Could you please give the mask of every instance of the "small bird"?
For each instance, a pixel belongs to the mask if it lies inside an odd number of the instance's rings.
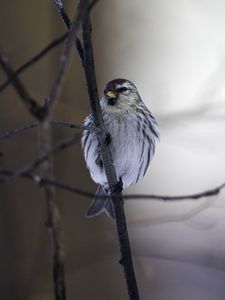
[[[156,141],[159,137],[159,132],[157,123],[154,117],[143,102],[135,86],[130,80],[118,78],[111,81],[106,84],[104,90],[104,94],[100,102],[105,128],[107,135],[106,141],[109,145],[118,181],[119,181],[123,190],[135,184],[142,179],[154,154]],[[94,131],[84,130],[81,141],[85,160],[91,176],[94,181],[99,185],[95,198],[86,214],[87,217],[92,217],[104,212],[111,218],[115,218],[114,208],[111,198],[104,199],[104,195],[108,194],[109,190],[99,147],[97,136]],[[93,117],[91,113],[84,121],[84,126],[94,126]]]

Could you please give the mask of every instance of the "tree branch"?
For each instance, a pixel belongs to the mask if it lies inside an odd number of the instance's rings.
[[[84,48],[84,68],[92,114],[94,118],[95,126],[101,130],[98,136],[102,159],[107,179],[111,197],[113,202],[115,212],[117,229],[120,246],[121,257],[120,262],[123,268],[127,286],[129,298],[133,300],[139,300],[139,295],[132,259],[128,234],[125,215],[123,205],[123,200],[121,191],[119,194],[115,192],[115,186],[118,185],[117,178],[109,147],[105,144],[105,136],[106,136],[103,119],[99,102],[95,72],[94,59],[92,46],[91,27],[90,15],[88,11],[82,21],[83,44]],[[85,0],[80,0],[81,5]]]
[[[46,156],[51,149],[51,130],[49,121],[60,94],[64,80],[66,76],[70,61],[72,44],[76,35],[76,33],[82,17],[88,7],[88,2],[85,1],[79,11],[78,10],[75,17],[70,27],[70,30],[65,43],[63,52],[60,58],[59,68],[48,97],[44,107],[46,114],[42,120],[40,120],[38,129],[39,130],[40,157]],[[59,212],[55,202],[55,198],[53,186],[46,185],[44,186],[45,192],[47,214],[47,222],[48,224],[53,247],[53,272],[55,296],[55,300],[66,300],[66,294],[64,272],[64,253],[63,232],[61,226],[61,220]],[[52,168],[52,161],[48,158],[41,164],[42,176],[46,177],[50,180],[54,180]]]
[[[49,120],[50,125],[60,126],[64,127],[68,127],[72,129],[78,129],[83,130],[96,131],[97,133],[97,128],[96,128],[93,126],[86,126],[66,121],[55,120],[51,120],[50,122]],[[38,127],[38,123],[31,123],[18,128],[15,128],[6,132],[1,134],[0,137],[0,141],[6,139],[8,139],[15,136],[16,135],[25,131]]]
[[[16,70],[15,70],[11,76],[10,77],[8,73],[9,78],[4,82],[0,86],[0,93],[15,80],[16,77],[21,74],[28,68],[32,65],[37,62],[42,58],[50,51],[57,46],[64,42],[66,38],[68,33],[66,33],[61,36],[55,39],[51,42],[42,50],[37,54],[30,59],[22,65]]]
[[[48,99],[46,106],[45,106],[47,110],[50,110],[54,103],[57,98],[64,80],[64,76],[66,73],[66,67],[68,66],[68,62],[71,54],[71,47],[72,43],[76,37],[76,31],[77,31],[83,16],[88,9],[89,7],[89,0],[84,0],[80,6],[79,10],[77,10],[76,15],[74,22],[70,23],[69,28],[70,30],[67,38],[65,44],[64,50],[62,55],[61,56],[61,62],[59,68],[58,74],[55,80],[50,93]],[[61,0],[54,0],[55,5],[59,5],[59,10],[62,11],[62,7],[63,7]],[[67,21],[68,23],[69,21],[69,17]]]
[[[167,202],[181,201],[190,200],[198,200],[204,198],[209,198],[218,195],[225,187],[225,182],[211,189],[205,190],[197,193],[184,195],[167,195],[145,194],[135,194],[123,195],[123,198],[127,200],[159,200]],[[66,191],[84,196],[90,198],[94,198],[95,194],[75,187],[56,181],[46,179],[41,177],[37,175],[33,175],[29,173],[21,173],[18,171],[0,170],[0,175],[3,178],[0,178],[0,182],[4,182],[4,178],[10,178],[21,177],[30,179],[37,183],[42,185],[49,184]],[[112,197],[105,195],[101,197],[104,199]]]
[[[4,54],[2,50],[0,50],[0,64],[2,68],[6,74],[9,78],[13,78],[11,80],[14,87],[21,99],[30,113],[34,116],[39,119],[42,117],[43,109],[29,94],[23,84],[20,80],[20,79],[14,76],[15,73],[10,63],[8,58],[5,53]]]
[[[61,219],[59,211],[55,202],[55,191],[54,186],[46,185],[45,184],[44,189],[46,208],[46,216],[47,220],[46,223],[48,227],[52,244],[53,266],[53,277],[55,296],[55,300],[66,300],[66,292],[64,272],[64,258],[65,254],[63,232],[61,224]],[[40,121],[38,129],[39,138],[39,155],[42,156],[50,150],[51,144],[51,133],[49,123],[44,120]],[[48,158],[41,166],[41,176],[48,178],[50,180],[54,180],[53,175],[53,171],[52,160]]]
[[[54,85],[51,90],[49,96],[45,105],[41,106],[31,97],[27,91],[19,78],[15,76],[15,72],[12,67],[7,56],[0,50],[0,63],[3,69],[12,83],[15,89],[29,111],[36,119],[40,120],[46,117],[46,114],[48,114],[48,111],[54,103],[58,95],[56,93],[60,94],[60,89],[62,85],[64,78],[65,70],[68,65],[68,61],[70,57],[71,53],[71,45],[74,40],[75,34],[78,29],[82,17],[84,13],[88,8],[89,4],[85,1],[84,5],[82,5],[81,9],[78,11],[73,23],[70,26],[70,31],[67,37],[63,53],[61,56],[61,62],[59,66],[59,70],[57,74],[59,76],[54,80]],[[57,2],[61,2],[60,0]]]
[[[49,120],[59,97],[69,64],[70,60],[72,43],[77,29],[78,29],[79,21],[80,17],[78,13],[74,19],[71,29],[67,37],[64,48],[60,58],[59,68],[54,81],[45,105],[44,107],[46,113],[44,118],[40,120],[38,128],[39,138],[40,157],[44,158],[44,163],[41,164],[41,176],[46,177],[50,180],[54,180],[53,175],[53,169],[52,162],[47,154],[51,151],[51,130]],[[56,300],[66,300],[66,293],[64,271],[64,257],[65,255],[63,239],[63,233],[61,225],[61,219],[59,211],[55,202],[55,191],[53,187],[54,186],[46,185],[44,186],[47,217],[47,222],[52,242],[53,266],[53,273],[55,297]],[[35,167],[35,163],[29,167],[31,168]]]
[[[53,153],[64,150],[73,145],[79,141],[80,141],[80,135],[79,133],[75,135],[73,136],[75,137],[65,139],[61,141],[54,146],[49,149],[45,152],[42,151],[42,154],[36,159],[31,163],[17,171],[15,174],[15,176],[21,176],[25,174],[29,174],[33,172],[38,166],[48,160]]]
[[[58,12],[62,18],[68,30],[70,29],[71,25],[70,19],[69,18],[65,10],[61,1],[59,0],[53,0],[54,5],[55,5]],[[83,65],[84,56],[83,51],[83,47],[81,42],[79,38],[77,37],[76,36],[75,43],[76,47],[79,54],[81,60]]]

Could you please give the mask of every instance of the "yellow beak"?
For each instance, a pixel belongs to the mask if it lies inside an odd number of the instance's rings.
[[[107,97],[113,99],[117,97],[116,93],[112,92],[113,91],[108,91],[106,95]]]

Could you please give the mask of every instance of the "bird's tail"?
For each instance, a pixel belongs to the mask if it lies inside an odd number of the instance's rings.
[[[102,213],[102,212],[106,212],[107,215],[113,219],[115,219],[114,207],[113,206],[112,200],[108,198],[104,199],[104,196],[107,195],[101,186],[99,186],[94,199],[91,204],[86,214],[86,217],[93,217],[98,215]]]

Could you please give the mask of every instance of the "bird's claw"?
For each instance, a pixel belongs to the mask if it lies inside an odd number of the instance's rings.
[[[122,192],[123,188],[123,183],[121,177],[120,177],[118,182],[114,185],[113,186],[113,193],[118,194],[121,192]]]
[[[106,133],[105,138],[105,140],[104,141],[107,146],[111,143],[112,139],[110,134],[108,133]]]

